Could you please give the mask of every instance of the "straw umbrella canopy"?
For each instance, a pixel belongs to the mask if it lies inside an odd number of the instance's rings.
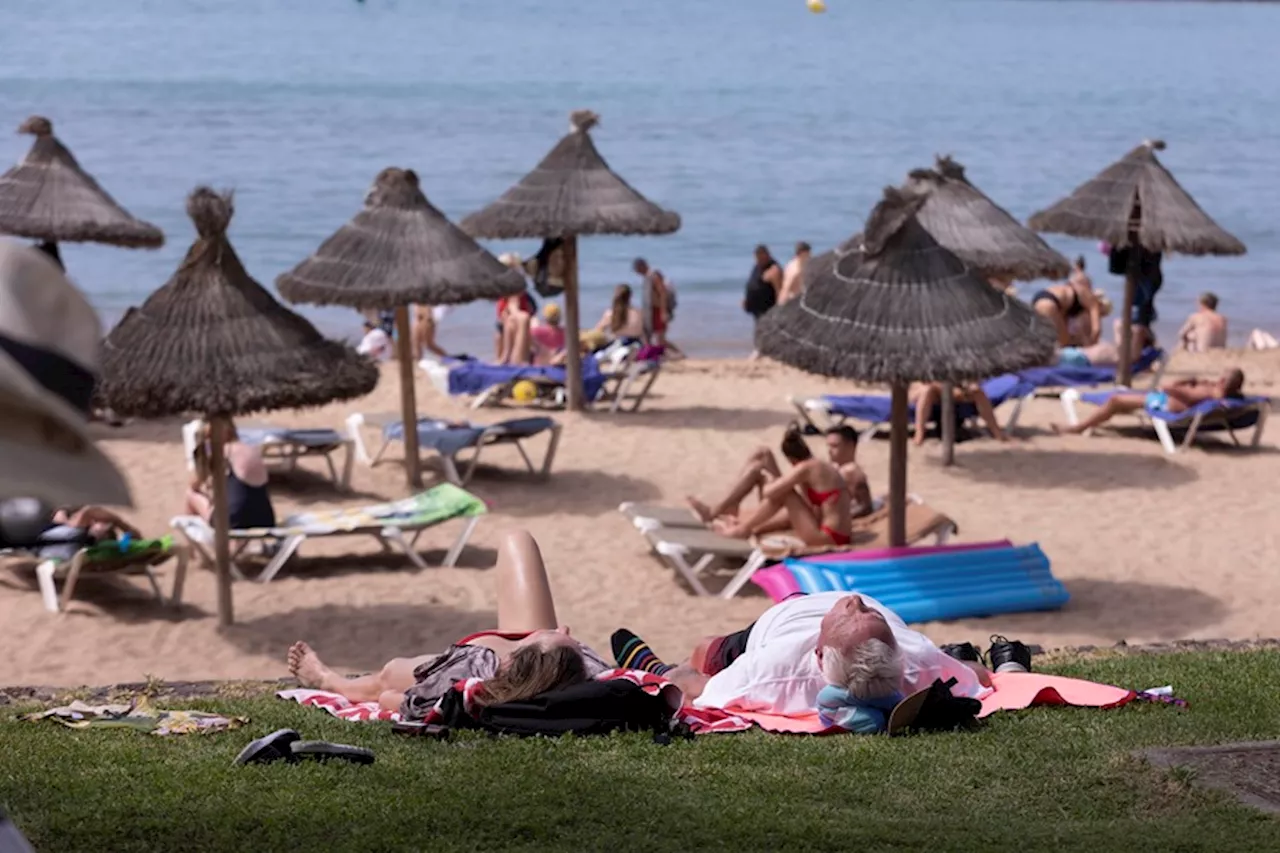
[[[906,188],[928,196],[917,216],[920,223],[941,245],[961,258],[971,269],[985,277],[1011,280],[1064,279],[1071,271],[1067,259],[970,183],[963,166],[949,157],[937,157],[934,169],[914,170],[909,175]]]
[[[755,343],[762,354],[815,374],[892,385],[890,496],[891,544],[905,545],[906,465],[908,414],[907,385],[913,381],[962,383],[1043,363],[1053,355],[1053,329],[1026,304],[992,287],[954,254],[941,246],[917,219],[926,196],[889,187],[869,216],[860,241],[837,251],[832,270],[811,283],[800,297],[775,308],[762,318]]]
[[[529,238],[562,238],[565,268],[565,302],[568,408],[583,408],[579,332],[577,236],[601,234],[626,235],[657,235],[674,233],[680,226],[680,216],[651,203],[612,170],[595,146],[589,131],[600,122],[597,113],[580,109],[570,114],[571,129],[539,164],[492,204],[462,220],[461,227],[472,236],[500,239]]]
[[[1162,140],[1146,141],[1049,208],[1033,215],[1028,222],[1034,230],[1105,241],[1115,247],[1140,248],[1153,253],[1174,253],[1199,256],[1212,255],[1243,255],[1247,247],[1208,216],[1157,158],[1155,152],[1166,149]],[[1130,250],[1125,287],[1118,381],[1126,385],[1130,378],[1130,349],[1132,310],[1140,262],[1139,252]]]
[[[415,171],[392,167],[380,172],[365,199],[365,208],[320,245],[316,252],[289,272],[277,277],[277,288],[288,302],[347,306],[361,310],[396,310],[407,474],[410,487],[420,487],[416,430],[407,426],[417,422],[408,310],[410,304],[437,305],[496,299],[524,292],[524,277],[501,262],[450,221],[425,198]]]
[[[172,278],[118,324],[105,339],[100,399],[119,414],[144,417],[162,417],[201,412],[212,427],[211,453],[220,621],[230,624],[232,613],[223,445],[230,417],[266,410],[312,406],[363,396],[373,390],[379,377],[375,366],[348,346],[323,338],[310,322],[278,303],[244,268],[225,234],[233,212],[232,198],[201,186],[188,197],[187,210],[199,235]]]
[[[96,242],[131,248],[159,248],[164,242],[163,233],[155,226],[135,218],[116,202],[78,163],[72,154],[53,133],[52,123],[45,117],[31,116],[19,127],[18,132],[35,135],[35,141],[24,160],[0,176],[0,232],[48,242]]]

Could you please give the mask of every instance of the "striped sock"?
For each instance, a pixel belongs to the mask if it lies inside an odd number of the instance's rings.
[[[665,664],[642,639],[627,629],[619,629],[611,636],[611,647],[618,666],[624,669],[641,670],[652,674],[661,675],[674,668],[674,665]]]

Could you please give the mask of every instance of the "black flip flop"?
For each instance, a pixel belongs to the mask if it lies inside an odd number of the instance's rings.
[[[374,753],[370,750],[358,747],[321,741],[295,741],[290,744],[293,761],[307,758],[320,761],[335,759],[362,765],[374,764],[375,758]]]
[[[281,760],[290,761],[296,760],[290,748],[292,744],[300,740],[301,735],[297,731],[290,729],[280,729],[249,743],[234,759],[233,766],[270,763]]]

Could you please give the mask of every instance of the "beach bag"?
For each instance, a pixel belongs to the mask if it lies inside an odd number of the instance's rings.
[[[465,710],[463,692],[455,689],[444,696],[438,709],[443,717],[442,723],[454,728],[477,729],[494,734],[524,736],[597,735],[620,731],[641,731],[664,735],[672,730],[673,713],[663,697],[650,695],[639,685],[624,679],[590,681],[545,693],[530,699],[485,707],[474,717]]]

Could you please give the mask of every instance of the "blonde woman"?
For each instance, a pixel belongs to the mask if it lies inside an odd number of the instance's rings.
[[[215,476],[225,476],[229,514],[229,524],[232,529],[250,529],[276,526],[276,518],[267,487],[268,473],[260,446],[241,443],[234,425],[228,418],[224,451],[227,467],[225,472],[212,471],[209,447],[210,431],[207,423],[200,431],[194,457],[195,472],[187,493],[185,502],[186,512],[212,522],[213,503],[212,486]]]

